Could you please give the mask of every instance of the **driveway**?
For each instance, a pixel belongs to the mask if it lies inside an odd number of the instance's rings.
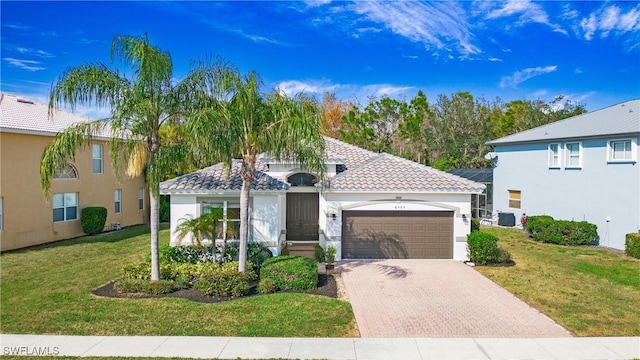
[[[343,261],[336,268],[336,272],[340,273],[362,337],[506,337],[519,338],[542,337],[567,337],[572,335],[553,321],[462,262],[450,260],[404,260]]]

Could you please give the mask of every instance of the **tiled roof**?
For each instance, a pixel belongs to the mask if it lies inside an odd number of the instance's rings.
[[[91,121],[90,119],[83,117],[61,110],[55,110],[51,119],[48,115],[48,105],[21,98],[14,95],[4,94],[0,94],[0,131],[7,132],[33,133],[54,136],[75,124]],[[107,138],[110,136],[107,130],[95,136]]]
[[[227,178],[227,174],[222,163],[217,164],[186,175],[165,181],[160,184],[160,193],[191,193],[195,192],[200,193],[205,193],[209,191],[241,190],[242,184],[242,180],[240,174],[241,160],[233,160],[231,170]],[[251,190],[264,190],[269,191],[289,189],[289,185],[273,178],[265,173],[266,165],[258,163],[257,179],[251,183]]]
[[[329,137],[325,137],[327,156],[333,158],[341,158],[344,162],[344,168],[347,170],[355,168],[368,161],[379,156],[380,154],[352,145],[340,141]]]
[[[330,180],[330,189],[340,191],[396,191],[419,192],[469,192],[474,193],[483,191],[484,185],[450,174],[404,159],[388,154],[383,153],[356,168],[348,170],[336,176]]]
[[[604,136],[624,136],[640,134],[640,99],[635,99],[592,112],[572,117],[501,138],[488,142],[487,145],[496,145],[535,142],[553,140],[588,138]]]

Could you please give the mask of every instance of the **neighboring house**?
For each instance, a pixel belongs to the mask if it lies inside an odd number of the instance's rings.
[[[60,110],[55,111],[53,118],[48,118],[48,106],[5,94],[0,95],[0,250],[4,251],[71,238],[83,235],[80,222],[81,209],[88,206],[104,206],[108,212],[106,227],[121,227],[148,222],[148,191],[143,177],[117,180],[111,169],[109,144],[106,136],[97,138],[90,146],[77,152],[74,160],[59,172],[51,184],[51,198],[45,199],[40,184],[40,162],[45,147],[54,139],[55,135],[75,123],[88,121],[88,119]]]
[[[483,185],[391,155],[375,153],[326,137],[326,179],[323,183],[313,175],[303,171],[290,161],[261,157],[258,166],[258,178],[251,184],[250,203],[250,240],[266,243],[276,255],[285,244],[292,250],[305,245],[312,250],[315,244],[336,246],[338,250],[337,258],[438,258],[463,260],[467,258],[466,238],[470,231],[470,195],[482,193]],[[178,245],[175,230],[180,221],[199,216],[207,206],[222,207],[227,222],[239,224],[239,198],[241,183],[239,173],[240,161],[234,161],[228,179],[221,163],[162,183],[159,192],[171,196],[171,244]]]
[[[471,203],[472,217],[479,219],[492,216],[493,210],[492,196],[493,182],[493,168],[488,169],[454,169],[447,172],[485,185],[485,190],[480,194],[471,194]]]
[[[632,100],[589,113],[573,117],[489,142],[494,148],[494,209],[504,212],[512,212],[518,220],[524,212],[528,215],[548,214],[558,219],[586,221],[597,225],[600,245],[624,250],[625,234],[640,231],[640,167],[638,163],[638,143],[640,135],[640,100]]]

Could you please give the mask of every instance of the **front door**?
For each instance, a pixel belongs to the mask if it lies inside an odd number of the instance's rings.
[[[318,241],[319,193],[287,193],[286,206],[286,213],[287,241]]]

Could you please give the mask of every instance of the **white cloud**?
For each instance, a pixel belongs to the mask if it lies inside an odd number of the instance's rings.
[[[9,57],[5,57],[4,60],[6,61],[10,64],[14,66],[30,72],[45,70],[45,68],[38,65],[42,63],[41,62],[33,60],[18,59]]]
[[[305,0],[304,3],[309,7],[317,7],[329,4],[331,3],[331,0]]]
[[[554,32],[559,32],[564,34],[568,33],[560,25],[552,23],[549,19],[548,15],[539,3],[533,3],[528,0],[508,0],[500,7],[489,11],[486,15],[486,19],[494,19],[513,16],[519,16],[519,19],[516,25],[522,26],[528,23],[538,23],[546,25],[552,28]]]
[[[634,33],[640,31],[640,4],[625,13],[616,5],[612,5],[604,7],[584,18],[580,22],[580,27],[584,34],[583,35],[586,40],[591,40],[598,32],[602,38],[606,38],[612,33],[618,36],[627,33]]]
[[[385,1],[381,2],[369,1],[357,1],[348,8],[360,15],[364,15],[366,19],[382,25],[394,33],[415,42],[422,43],[428,49],[436,48],[440,50],[455,47],[463,56],[482,53],[480,49],[472,43],[473,34],[470,30],[471,26],[466,19],[466,12],[455,2],[441,2],[427,3],[410,1],[406,2],[395,2]]]
[[[330,84],[325,81],[310,81],[306,82],[295,80],[289,80],[287,81],[283,81],[276,85],[275,88],[282,93],[291,96],[299,93],[316,94],[322,94],[326,92],[333,92],[340,85]]]
[[[389,84],[370,84],[366,85],[352,84],[336,84],[326,80],[309,80],[305,81],[293,80],[287,80],[277,84],[274,88],[288,96],[292,96],[301,92],[308,94],[313,94],[320,95],[327,92],[331,93],[335,93],[338,98],[343,99],[355,99],[357,103],[362,99],[367,99],[371,97],[380,98],[385,96],[394,97],[402,97],[415,88],[408,86],[400,86]]]
[[[521,83],[535,77],[553,72],[557,70],[557,64],[552,66],[530,68],[528,68],[518,71],[516,71],[513,75],[509,76],[502,77],[500,84],[500,88],[511,87],[516,87]]]
[[[14,50],[22,54],[34,55],[38,57],[45,58],[51,58],[55,56],[45,51],[36,49],[22,47],[18,47]]]
[[[489,57],[488,60],[492,62],[502,62],[503,60],[499,58],[495,57]]]

